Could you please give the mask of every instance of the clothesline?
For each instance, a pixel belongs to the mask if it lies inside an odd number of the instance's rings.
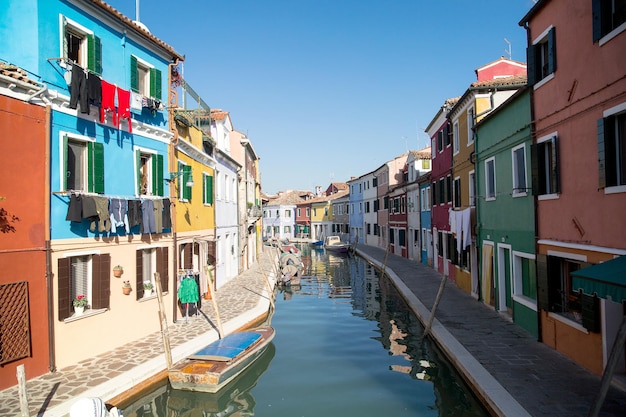
[[[92,192],[88,192],[80,190],[67,190],[65,191],[53,191],[52,194],[55,195],[67,196],[74,195],[80,195],[101,197],[122,199],[123,200],[142,200],[147,199],[154,200],[169,199],[169,196],[157,196],[147,195],[138,197],[136,196],[123,196],[103,194],[96,193]]]

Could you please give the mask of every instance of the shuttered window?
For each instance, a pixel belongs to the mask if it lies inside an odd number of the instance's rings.
[[[73,300],[79,295],[84,295],[88,301],[88,308],[95,309],[105,309],[109,308],[110,290],[110,254],[95,255],[84,255],[73,257],[62,258],[58,260],[58,320],[62,321],[72,316],[73,312]]]
[[[600,188],[619,186],[626,185],[626,113],[620,113],[598,120],[597,125],[598,158],[599,164],[599,184]]]
[[[556,31],[554,27],[547,32],[546,36],[527,48],[527,61],[528,85],[531,86],[536,84],[556,71]]]
[[[86,141],[70,137],[66,135],[63,138],[63,161],[65,167],[64,174],[61,179],[61,186],[62,190],[76,190],[104,194],[104,145],[101,143]]]

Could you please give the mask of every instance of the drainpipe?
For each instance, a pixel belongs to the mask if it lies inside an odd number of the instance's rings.
[[[178,255],[177,232],[177,226],[176,222],[177,216],[177,206],[176,201],[172,201],[172,191],[174,190],[173,181],[168,182],[171,212],[173,244],[173,253],[172,302],[172,320],[176,324],[178,312],[177,287]],[[172,69],[178,65],[180,59],[176,58],[174,62],[171,62],[168,66],[169,71],[168,76],[168,90],[170,95],[169,99],[168,114],[168,121],[170,130],[173,134],[173,138],[169,141],[170,153],[168,157],[168,172],[175,172],[176,168],[174,159],[174,155],[179,138],[178,132],[174,118],[174,113],[172,100],[175,98],[177,105],[177,96],[176,92],[172,87]]]
[[[52,280],[51,244],[50,213],[50,198],[51,194],[50,177],[50,146],[51,124],[51,105],[45,96],[41,97],[47,102],[45,114],[46,121],[45,132],[46,143],[45,148],[44,163],[45,167],[44,172],[45,179],[44,180],[44,229],[45,237],[46,287],[48,311],[48,320],[49,368],[50,372],[56,372],[54,321],[54,286]]]

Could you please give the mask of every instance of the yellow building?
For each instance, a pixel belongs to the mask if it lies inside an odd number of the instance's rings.
[[[173,260],[177,283],[185,276],[192,275],[197,278],[201,294],[206,294],[213,282],[216,252],[215,237],[214,180],[216,163],[213,156],[214,142],[205,129],[210,121],[209,110],[175,110],[174,115],[174,137],[171,148],[169,175],[170,194],[172,198],[172,216],[174,220],[175,240],[175,255]]]

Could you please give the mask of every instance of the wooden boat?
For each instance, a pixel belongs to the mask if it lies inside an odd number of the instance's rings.
[[[173,366],[168,372],[168,377],[172,388],[183,390],[216,393],[248,368],[267,348],[276,333],[272,327],[267,326],[252,330],[233,333],[208,345],[199,351]]]
[[[347,253],[350,247],[349,243],[345,243],[340,240],[339,236],[328,236],[324,241],[324,249],[338,252]]]
[[[318,240],[310,242],[310,246],[317,247],[322,247],[324,243],[323,240]]]

